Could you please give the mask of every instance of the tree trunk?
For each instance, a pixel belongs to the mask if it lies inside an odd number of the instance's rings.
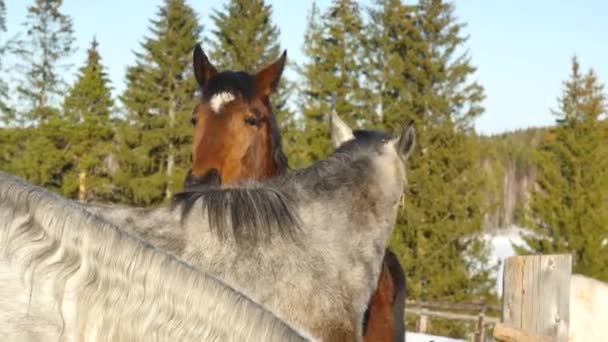
[[[78,197],[79,201],[83,202],[85,201],[87,196],[86,195],[86,171],[81,171],[79,174],[79,193]]]
[[[166,199],[170,199],[172,195],[173,178],[173,174],[175,163],[175,147],[170,137],[168,149],[167,164],[166,174],[167,178],[167,184],[165,192]],[[169,118],[169,125],[171,134],[175,124],[176,106],[174,97],[172,95],[169,100],[169,112],[168,110]]]
[[[170,199],[172,195],[172,186],[173,184],[172,177],[174,166],[174,148],[173,143],[169,143],[169,152],[167,160],[167,171],[166,169],[167,182],[166,191],[165,191],[167,200],[168,199]]]

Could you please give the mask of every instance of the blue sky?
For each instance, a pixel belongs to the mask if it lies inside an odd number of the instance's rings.
[[[457,18],[467,23],[465,31],[470,38],[466,46],[478,70],[474,77],[486,88],[485,112],[476,122],[477,131],[487,134],[502,132],[525,127],[548,125],[554,121],[549,109],[556,107],[556,98],[560,93],[562,82],[569,75],[570,59],[576,53],[585,70],[592,66],[604,82],[608,81],[608,22],[604,19],[608,9],[608,1],[596,0],[577,1],[519,0],[505,1],[463,0],[455,1]],[[112,81],[115,95],[123,91],[125,68],[134,62],[134,51],[149,33],[148,26],[162,0],[64,0],[64,11],[73,17],[79,51],[70,61],[75,66],[66,79],[72,81],[76,68],[84,63],[86,50],[93,35],[97,35],[103,60]],[[275,1],[269,1],[274,7],[274,21],[280,29],[282,47],[288,49],[288,59],[299,63],[303,57],[301,50],[307,13],[312,1]],[[21,31],[27,7],[34,0],[7,0],[8,35]],[[212,8],[220,8],[225,1],[211,0],[188,1],[198,13],[207,33],[211,26],[208,16]],[[316,0],[322,9],[329,5],[329,0]],[[367,6],[371,1],[360,1],[362,6]]]

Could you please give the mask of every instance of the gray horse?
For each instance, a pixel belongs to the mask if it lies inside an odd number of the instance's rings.
[[[82,208],[82,206],[0,171],[0,339],[4,341],[279,341],[304,341],[305,337],[262,306],[213,277],[202,272],[132,236]]]
[[[211,188],[178,194],[173,207],[153,209],[122,208],[91,205],[90,210],[123,227],[132,227],[134,232],[157,247],[166,250],[211,273],[274,311],[283,318],[324,341],[361,341],[361,324],[366,306],[376,285],[385,248],[394,226],[405,183],[405,163],[414,145],[415,131],[410,123],[397,138],[382,132],[366,130],[353,131],[333,112],[331,116],[332,138],[341,146],[328,158],[309,167],[274,179],[224,188]]]

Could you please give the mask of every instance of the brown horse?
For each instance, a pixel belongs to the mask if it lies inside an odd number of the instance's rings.
[[[269,96],[276,91],[286,61],[286,51],[281,55],[279,59],[254,75],[244,72],[223,71],[219,72],[210,62],[198,44],[194,51],[193,62],[194,72],[202,95],[193,112],[192,121],[194,128],[192,167],[186,177],[184,187],[190,190],[198,187],[228,185],[247,180],[260,180],[281,175],[288,171],[287,159],[282,150],[279,129],[272,111]],[[369,302],[363,323],[364,341],[404,341],[405,279],[404,271],[395,255],[387,248],[376,290]]]

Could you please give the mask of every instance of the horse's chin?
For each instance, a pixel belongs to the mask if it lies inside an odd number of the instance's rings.
[[[211,169],[202,177],[197,177],[192,174],[192,171],[189,171],[185,179],[184,184],[184,191],[187,192],[200,191],[210,187],[217,187],[221,186],[221,176],[219,172],[215,169]]]

